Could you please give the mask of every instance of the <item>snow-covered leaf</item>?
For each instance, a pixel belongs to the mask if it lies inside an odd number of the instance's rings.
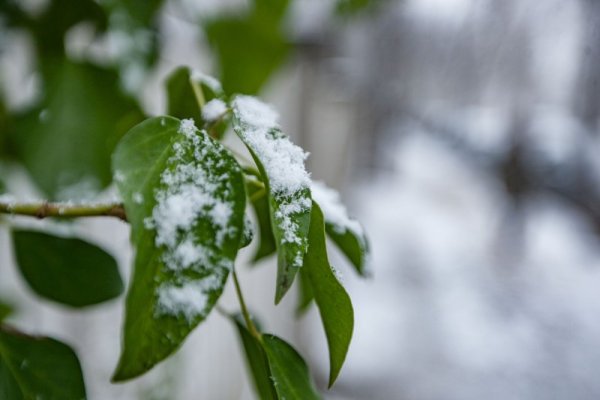
[[[208,315],[221,294],[238,249],[243,231],[245,203],[245,189],[241,168],[227,150],[203,132],[196,129],[191,119],[182,121],[169,117],[155,117],[147,120],[133,128],[121,141],[113,157],[113,168],[119,191],[123,198],[128,219],[132,227],[132,240],[136,249],[134,275],[127,295],[123,350],[113,380],[122,381],[142,374],[175,351],[193,328]]]
[[[313,198],[320,206],[324,215],[326,231],[328,235],[338,247],[346,256],[361,276],[369,276],[371,273],[369,263],[369,247],[367,238],[363,228],[359,222],[349,216],[345,207],[341,202],[339,194],[334,190],[328,187],[322,182],[314,181],[311,185],[311,193]]]
[[[329,348],[330,368],[329,386],[331,387],[335,381],[345,360],[352,336],[354,323],[354,316],[352,304],[350,298],[336,276],[328,260],[327,255],[324,220],[323,215],[317,203],[313,201],[309,238],[309,250],[304,260],[303,273],[307,274],[314,297],[319,310],[325,331]]]
[[[294,400],[313,400],[321,398],[315,387],[306,364],[298,352],[291,346],[281,339],[273,335],[267,334],[262,336],[262,344],[268,359],[272,379],[279,399]]]
[[[123,292],[123,284],[116,261],[111,255],[102,249],[88,242],[75,238],[59,237],[37,231],[13,230],[12,235],[17,265],[26,282],[37,294],[45,298],[56,302],[74,307],[82,307],[97,304],[115,298]]]
[[[299,147],[293,144],[282,132],[277,122],[278,115],[270,106],[251,96],[237,96],[233,102],[233,126],[236,133],[249,149],[262,175],[268,190],[268,197],[271,221],[278,252],[278,269],[275,302],[279,302],[291,286],[307,250],[307,239],[310,221],[311,200],[310,189],[310,177],[305,168],[304,164],[307,154]]]
[[[0,325],[0,398],[8,400],[24,400],[33,399],[62,400],[66,399],[81,400],[87,398],[80,364],[76,355],[70,347],[65,344],[50,338],[29,336],[15,330],[5,325]]]

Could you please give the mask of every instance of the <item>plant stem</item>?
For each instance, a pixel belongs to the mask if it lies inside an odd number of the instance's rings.
[[[246,306],[244,298],[241,289],[236,271],[234,269],[232,273],[237,295],[245,322],[249,331],[257,340],[261,340],[261,335],[258,331],[251,319],[250,315]]]
[[[123,205],[119,203],[95,204],[52,203],[45,201],[26,203],[4,202],[0,202],[0,214],[21,215],[35,217],[39,219],[50,217],[66,218],[83,217],[93,217],[106,216],[115,217],[127,222],[126,214]]]

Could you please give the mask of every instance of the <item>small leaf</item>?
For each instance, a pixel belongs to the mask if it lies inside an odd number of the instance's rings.
[[[287,343],[281,339],[273,335],[266,334],[262,336],[262,343],[268,359],[272,378],[279,399],[294,400],[302,400],[321,399],[315,388],[307,366],[305,362],[297,351]]]
[[[222,145],[195,128],[191,119],[182,121],[169,117],[157,117],[146,120],[129,131],[118,146],[113,158],[115,177],[132,229],[132,240],[137,251],[132,282],[127,295],[122,355],[112,380],[121,381],[143,374],[178,348],[193,328],[206,318],[221,294],[239,247],[243,228],[246,195],[241,169],[233,157]]]
[[[187,67],[179,67],[168,76],[166,81],[167,97],[167,113],[172,116],[181,119],[188,118],[192,118],[197,126],[202,126],[201,108],[203,99],[198,99],[191,82],[191,70]]]
[[[247,187],[248,196],[251,201],[259,226],[259,244],[253,259],[255,263],[262,259],[271,255],[276,252],[276,244],[271,222],[268,197],[265,190],[262,186],[248,184]]]
[[[329,387],[333,385],[340,371],[346,356],[352,336],[354,321],[353,309],[350,298],[336,277],[329,263],[327,255],[323,215],[317,203],[313,201],[309,238],[309,250],[305,258],[303,267],[308,277],[321,317],[325,331],[329,348],[330,368]]]
[[[325,228],[328,235],[353,265],[356,271],[362,276],[370,276],[371,272],[369,266],[369,246],[367,238],[363,228],[359,222],[349,216],[345,207],[341,202],[339,194],[334,190],[328,187],[322,182],[314,181],[311,185],[311,193],[314,200],[320,205],[324,215],[325,221]]]
[[[179,67],[168,76],[166,85],[167,91],[167,113],[171,116],[182,119],[187,118],[192,118],[197,126],[204,127],[207,123],[203,117],[202,110],[207,103],[214,99],[219,99],[225,97],[220,84],[215,78],[203,74],[197,71],[193,71],[187,67]],[[227,127],[227,121],[224,119],[210,127],[210,132],[211,136],[218,138],[222,137]]]
[[[40,296],[59,303],[75,307],[82,307],[97,304],[117,297],[123,292],[123,284],[116,261],[110,254],[98,247],[80,239],[58,237],[40,232],[20,230],[14,230],[12,235],[17,264],[22,275],[30,287]]]
[[[255,98],[248,96],[237,96],[233,103],[233,126],[236,133],[250,151],[261,173],[268,192],[268,198],[271,222],[278,253],[278,267],[275,303],[279,303],[292,284],[298,269],[302,266],[302,262],[307,249],[307,239],[310,220],[311,198],[309,186],[310,179],[303,163],[307,155],[302,149],[292,143],[281,131],[277,122],[278,116],[271,107]]]
[[[86,399],[84,383],[80,365],[76,355],[70,347],[52,338],[27,336],[4,325],[0,325],[0,398],[9,400],[32,399],[62,400],[67,399]]]
[[[237,327],[245,352],[246,357],[258,397],[265,400],[270,399],[276,400],[278,398],[270,376],[269,363],[261,344],[256,338],[252,336],[239,316],[231,318]]]

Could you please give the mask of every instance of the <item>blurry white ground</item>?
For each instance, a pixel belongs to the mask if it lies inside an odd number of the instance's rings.
[[[342,398],[363,399],[598,399],[600,394],[597,372],[600,367],[600,250],[597,237],[590,236],[591,226],[559,204],[535,198],[521,215],[522,235],[512,231],[507,216],[511,206],[504,201],[504,195],[489,177],[473,168],[429,136],[416,132],[404,132],[408,134],[399,147],[388,144],[395,168],[353,191],[359,217],[365,223],[371,239],[375,277],[368,285],[353,278],[349,270],[345,275],[356,309],[356,330],[347,365],[338,384]]]

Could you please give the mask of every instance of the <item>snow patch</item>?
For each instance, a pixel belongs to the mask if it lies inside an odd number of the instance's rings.
[[[222,100],[218,99],[213,99],[204,105],[202,109],[202,117],[204,121],[209,122],[213,122],[217,120],[223,116],[227,111],[227,106]]]
[[[362,238],[364,234],[363,228],[359,222],[349,217],[346,207],[342,203],[338,192],[319,181],[314,181],[311,185],[311,193],[313,198],[319,205],[323,212],[326,222],[331,224],[336,233],[343,234],[350,230],[354,235]]]

